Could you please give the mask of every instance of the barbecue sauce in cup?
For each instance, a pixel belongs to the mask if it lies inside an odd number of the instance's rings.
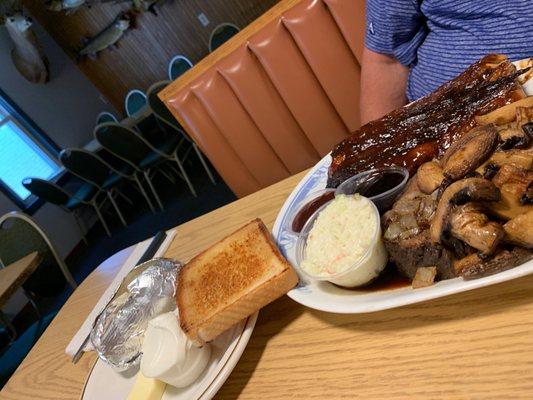
[[[334,198],[335,194],[335,190],[330,190],[313,199],[299,209],[292,221],[291,227],[292,231],[296,233],[300,233],[303,227],[310,217],[323,205]]]
[[[313,193],[310,200],[298,210],[296,212],[289,227],[295,234],[299,234],[307,221],[322,205],[333,199],[336,194],[352,195],[357,193],[370,199],[377,207],[380,213],[387,211],[392,205],[396,198],[401,192],[405,186],[409,177],[409,173],[405,168],[392,166],[375,169],[363,172],[352,177],[343,182],[337,189],[326,189]]]

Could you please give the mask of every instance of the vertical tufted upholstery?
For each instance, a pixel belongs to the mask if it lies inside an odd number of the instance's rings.
[[[161,93],[161,98],[211,161],[224,180],[238,196],[243,196],[312,166],[337,143],[359,127],[358,105],[361,57],[364,31],[364,0],[285,0],[241,32],[173,83]]]

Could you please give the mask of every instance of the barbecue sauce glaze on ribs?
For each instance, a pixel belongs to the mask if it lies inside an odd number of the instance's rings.
[[[506,104],[519,100],[523,94],[515,78],[525,71],[517,71],[504,55],[488,55],[472,65],[456,78],[444,84],[431,94],[392,112],[378,120],[366,124],[351,136],[337,145],[332,152],[332,161],[328,175],[328,187],[336,187],[346,179],[357,173],[373,168],[393,165],[404,166],[413,174],[421,164],[441,156],[450,145],[475,125],[474,116],[487,113]]]

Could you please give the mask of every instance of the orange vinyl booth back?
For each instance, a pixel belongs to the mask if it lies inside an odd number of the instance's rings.
[[[221,176],[237,196],[242,197],[312,166],[331,150],[333,146],[359,127],[358,105],[360,81],[360,64],[364,32],[364,0],[286,0],[278,4],[166,88],[160,96],[185,129],[210,160]]]

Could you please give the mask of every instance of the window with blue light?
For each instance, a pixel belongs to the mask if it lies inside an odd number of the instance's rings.
[[[35,177],[48,180],[54,179],[61,171],[61,167],[57,160],[41,141],[32,125],[30,121],[25,119],[23,115],[10,104],[4,96],[0,95],[0,184],[2,191],[23,209],[36,200],[27,189],[21,184],[26,177]]]

